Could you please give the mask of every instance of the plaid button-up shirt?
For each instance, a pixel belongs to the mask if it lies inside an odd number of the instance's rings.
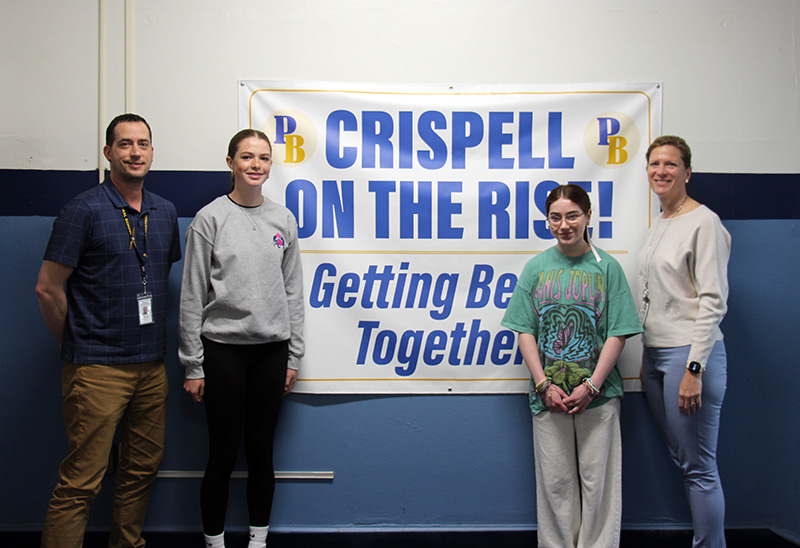
[[[144,189],[141,209],[138,213],[128,205],[109,180],[77,196],[62,209],[56,219],[44,258],[75,268],[66,284],[68,311],[61,352],[62,359],[75,363],[114,364],[142,362],[164,358],[166,350],[166,306],[167,282],[170,266],[181,258],[180,241],[176,210],[172,203]],[[140,325],[137,296],[143,292],[141,260],[144,264],[147,280],[147,292],[152,294],[153,324]],[[133,247],[123,208],[135,237],[138,250]]]

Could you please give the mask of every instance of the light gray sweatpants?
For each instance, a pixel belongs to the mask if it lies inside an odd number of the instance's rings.
[[[533,416],[533,430],[537,501],[538,545],[544,548],[613,548],[619,546],[621,522],[621,463],[620,402],[618,397],[604,404],[575,415],[545,411]]]

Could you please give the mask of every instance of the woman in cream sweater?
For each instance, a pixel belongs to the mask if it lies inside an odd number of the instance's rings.
[[[682,472],[693,520],[695,547],[724,547],[724,496],[717,468],[716,455],[720,413],[726,387],[726,354],[720,324],[726,312],[728,291],[727,266],[730,253],[730,236],[715,213],[688,196],[686,188],[691,176],[691,150],[683,139],[676,136],[661,136],[652,143],[647,152],[647,173],[650,187],[659,199],[662,212],[653,223],[638,262],[638,278],[641,298],[640,315],[644,329],[643,338],[644,347],[642,376],[650,407],[666,437],[672,458]]]

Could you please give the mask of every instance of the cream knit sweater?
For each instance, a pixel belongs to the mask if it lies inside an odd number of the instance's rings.
[[[655,218],[638,261],[639,298],[644,295],[645,287],[649,290],[650,305],[644,322],[643,345],[653,347],[673,347],[691,345],[689,360],[705,365],[715,342],[724,338],[719,326],[727,310],[728,283],[727,274],[731,238],[717,215],[708,208],[702,205],[694,210],[670,219]]]

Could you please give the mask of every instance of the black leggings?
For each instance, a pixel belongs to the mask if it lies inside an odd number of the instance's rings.
[[[273,464],[273,438],[282,400],[288,360],[288,341],[251,345],[233,345],[216,343],[203,338],[205,383],[204,399],[209,433],[209,457],[201,488],[201,508],[204,532],[211,536],[223,533],[227,507],[229,481],[237,459],[242,426],[245,434],[245,452],[248,470],[247,492],[250,526],[268,526],[275,484]]]

